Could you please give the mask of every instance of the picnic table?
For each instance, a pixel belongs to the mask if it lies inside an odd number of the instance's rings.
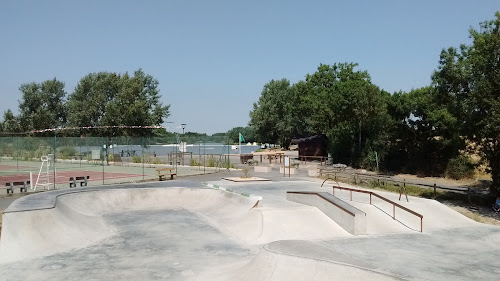
[[[269,160],[269,164],[271,164],[273,159],[275,159],[277,164],[278,158],[279,158],[280,163],[282,163],[282,159],[284,156],[284,152],[257,152],[252,154],[260,156],[260,163],[264,162],[263,161],[263,157],[267,156],[268,160]]]

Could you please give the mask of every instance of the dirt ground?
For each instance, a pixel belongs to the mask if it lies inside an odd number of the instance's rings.
[[[500,226],[500,213],[494,212],[491,208],[483,207],[479,207],[476,209],[470,209],[464,206],[460,206],[453,202],[441,202],[463,215],[476,221],[482,223]]]

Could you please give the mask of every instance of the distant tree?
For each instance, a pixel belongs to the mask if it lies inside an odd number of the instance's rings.
[[[462,134],[472,143],[477,145],[477,149],[488,164],[491,171],[493,181],[492,191],[500,195],[500,73],[500,12],[496,12],[494,20],[481,23],[479,32],[471,27],[469,32],[472,39],[472,45],[461,45],[460,50],[450,48],[441,52],[439,68],[433,75],[433,80],[438,91],[441,99],[449,101],[451,109],[459,119]]]
[[[315,73],[306,76],[305,96],[301,96],[301,114],[306,121],[309,134],[326,134],[329,140],[329,150],[336,161],[357,166],[372,167],[376,165],[375,152],[381,157],[386,153],[388,144],[387,127],[389,118],[386,106],[387,100],[390,95],[371,83],[369,74],[365,71],[354,70],[358,65],[350,62],[330,65],[321,64]]]
[[[447,104],[440,101],[435,88],[430,86],[414,90],[408,93],[394,93],[388,103],[388,108],[394,123],[392,129],[390,154],[387,159],[386,167],[392,170],[438,176],[442,175],[450,159],[459,155],[459,150],[464,148],[464,143],[459,134],[459,123],[457,119],[449,110]]]
[[[257,141],[254,129],[250,126],[246,126],[248,127],[236,127],[231,129],[227,132],[225,134],[226,138],[228,139],[230,143],[238,143],[239,141],[239,136],[240,132],[243,136],[246,142],[255,142]]]
[[[290,83],[286,78],[281,80],[272,80],[264,85],[261,95],[258,102],[253,105],[254,109],[250,113],[250,121],[249,125],[254,128],[257,137],[261,142],[274,143],[278,143],[283,147],[288,148],[291,140],[295,134],[296,126],[293,125],[300,119],[295,108],[297,101],[296,91],[292,90]]]
[[[80,80],[74,91],[68,98],[68,122],[70,126],[82,127],[87,126],[153,126],[162,124],[165,118],[169,117],[169,105],[165,106],[159,101],[160,97],[158,87],[158,81],[151,76],[146,74],[141,70],[137,70],[132,77],[126,73],[123,75],[112,73],[102,72],[89,74]],[[99,132],[105,135],[110,136],[122,135],[127,136],[138,136],[151,135],[154,130],[148,129],[106,129]]]
[[[41,83],[35,83],[35,82],[23,84],[19,88],[22,93],[22,99],[19,104],[19,120],[23,131],[27,131],[52,128],[56,128],[64,125],[66,121],[66,112],[65,103],[66,93],[64,90],[64,83],[55,79],[45,81]]]
[[[8,110],[4,112],[2,127],[3,132],[8,133],[17,133],[21,132],[21,127],[19,121],[19,120],[13,113],[9,108]]]

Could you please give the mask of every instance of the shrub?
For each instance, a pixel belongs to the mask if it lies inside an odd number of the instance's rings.
[[[234,165],[229,162],[231,161],[224,161],[223,163],[222,161],[221,167],[224,168],[234,168]]]
[[[445,173],[447,177],[458,180],[465,178],[471,178],[474,176],[474,172],[476,165],[471,159],[472,158],[462,155],[457,156],[457,157],[450,159],[447,165]]]
[[[62,159],[67,159],[71,158],[71,157],[76,155],[77,152],[76,151],[75,147],[71,146],[63,146],[59,148],[59,154],[58,156]]]
[[[249,172],[249,168],[243,168],[242,170],[244,174],[243,178],[249,178],[248,174]]]
[[[153,164],[164,164],[163,161],[160,161],[162,160],[156,157],[154,157],[153,160]]]
[[[200,163],[195,159],[191,159],[190,161],[190,165],[193,166],[200,166]]]
[[[216,159],[214,157],[210,157],[209,159],[208,157],[207,163],[207,167],[215,167],[216,165]]]
[[[135,163],[139,163],[143,162],[140,160],[142,160],[140,156],[132,156],[132,162]]]

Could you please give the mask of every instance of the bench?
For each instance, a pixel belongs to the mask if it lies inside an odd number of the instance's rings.
[[[30,183],[30,181],[19,181],[17,182],[8,182],[4,185],[7,187],[7,194],[12,193],[13,195],[14,191],[14,187],[19,186],[20,186],[20,193],[27,192],[27,185],[31,184]]]
[[[173,172],[174,168],[162,168],[160,169],[156,169],[156,170],[158,173],[159,181],[165,180],[164,179],[164,177],[168,175],[170,175],[170,179],[173,180],[175,174],[177,173]]]
[[[79,176],[75,177],[71,177],[69,178],[70,184],[69,182],[70,188],[75,187],[77,182],[80,182],[80,186],[87,186],[88,180],[91,177],[87,176]]]

